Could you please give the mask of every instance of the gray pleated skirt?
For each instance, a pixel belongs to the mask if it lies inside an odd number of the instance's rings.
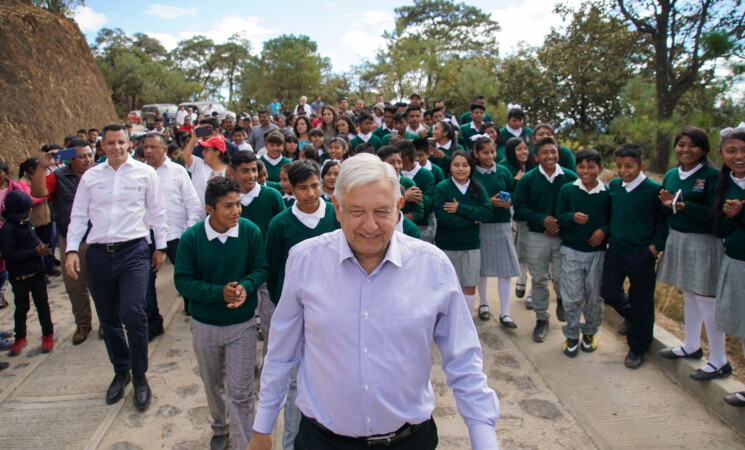
[[[480,225],[480,238],[481,244],[480,248],[481,256],[480,275],[486,277],[493,277],[510,278],[520,275],[520,269],[511,229],[511,225],[508,221],[507,223],[484,223]]]
[[[471,250],[442,250],[451,262],[455,269],[461,286],[477,286],[479,281],[480,253],[479,249]]]
[[[527,249],[527,244],[529,232],[527,221],[515,221],[515,226],[516,228],[514,240],[519,263],[528,264],[527,257],[528,252]]]
[[[726,334],[745,339],[745,261],[738,260],[724,255],[721,265],[717,290],[716,323],[718,329]]]
[[[723,252],[722,240],[711,234],[684,233],[671,229],[670,231],[662,257],[658,267],[657,276],[658,281],[675,286],[684,291],[690,291],[703,296],[714,296],[716,292]]]

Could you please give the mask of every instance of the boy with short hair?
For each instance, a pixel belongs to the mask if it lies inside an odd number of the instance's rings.
[[[392,144],[400,140],[407,139],[412,141],[420,137],[419,135],[411,133],[407,131],[407,121],[405,113],[399,112],[394,114],[392,121],[393,127],[390,133],[384,136],[382,140],[382,145],[384,146]],[[393,131],[397,132],[397,138],[393,140]]]
[[[421,239],[427,242],[433,243],[434,239],[434,216],[433,201],[435,186],[435,181],[434,177],[430,171],[422,167],[417,161],[415,148],[412,141],[405,140],[398,142],[393,146],[400,151],[402,166],[401,174],[405,177],[412,179],[421,192],[424,211],[423,217],[419,221],[415,221],[420,233]]]
[[[283,165],[291,163],[292,161],[282,155],[285,142],[284,135],[278,131],[271,131],[265,140],[266,148],[266,154],[259,158],[263,163],[266,169],[268,181],[279,182],[279,174],[280,170]]]
[[[558,163],[558,145],[553,138],[543,138],[536,142],[535,156],[540,165],[524,174],[516,188],[513,201],[515,213],[528,222],[529,236],[527,240],[527,255],[533,290],[533,302],[537,320],[533,333],[533,341],[544,342],[549,326],[548,320],[549,292],[548,283],[553,273],[555,289],[560,272],[561,260],[560,254],[561,240],[559,236],[560,227],[554,215],[557,198],[561,187],[576,180],[578,175],[567,169],[563,169]],[[563,313],[561,300],[557,297],[557,316],[560,320]]]
[[[253,152],[253,148],[246,141],[247,136],[245,130],[241,127],[235,127],[232,133],[232,137],[233,143],[237,146],[239,151],[246,150]]]
[[[254,416],[253,391],[256,357],[256,321],[253,315],[257,305],[257,289],[266,279],[268,267],[260,229],[250,221],[240,217],[241,211],[240,185],[234,178],[214,177],[207,184],[205,195],[207,218],[187,230],[181,238],[174,271],[175,286],[181,295],[189,298],[192,323],[193,346],[212,418],[213,437],[210,444],[210,448],[227,448],[228,434],[232,431],[233,448],[246,448],[251,437]],[[229,407],[231,422],[228,426],[226,412]]]
[[[559,191],[555,216],[561,230],[559,235],[562,239],[561,256],[560,290],[567,321],[563,328],[565,339],[562,351],[568,356],[575,357],[580,347],[583,352],[593,352],[597,347],[596,335],[603,318],[603,302],[600,296],[600,287],[610,212],[610,199],[608,188],[597,178],[603,169],[601,155],[594,149],[583,149],[576,154],[578,180],[573,183],[565,184]],[[581,348],[579,339],[580,327],[582,331]],[[580,323],[581,315],[584,315],[584,324]]]
[[[415,157],[420,166],[432,172],[435,180],[435,185],[444,180],[445,178],[443,170],[439,166],[432,164],[430,158],[432,150],[427,139],[421,138],[413,140],[413,142],[415,149]]]
[[[405,217],[414,222],[420,221],[425,216],[425,210],[422,192],[411,178],[406,177],[402,175],[403,164],[400,149],[393,145],[388,145],[380,148],[376,154],[382,161],[391,165],[399,176],[400,183],[405,189],[404,199],[406,203],[401,210]]]
[[[393,118],[397,111],[397,108],[394,106],[385,106],[383,113],[383,117],[381,126],[380,126],[373,131],[373,134],[380,139],[382,144],[383,139],[386,135],[390,134],[393,127]]]
[[[470,116],[472,121],[464,124],[460,126],[460,144],[464,147],[469,150],[473,148],[473,141],[471,138],[476,135],[480,134],[480,130],[482,126],[485,115],[485,108],[483,104],[473,103],[470,108]]]
[[[352,152],[359,145],[363,143],[368,143],[372,144],[376,151],[378,149],[382,146],[382,141],[372,133],[374,124],[374,120],[371,114],[365,110],[362,110],[359,115],[358,118],[359,133],[351,140],[350,145]]]
[[[627,339],[629,351],[625,359],[625,366],[632,369],[638,368],[643,364],[644,354],[649,348],[653,339],[654,313],[654,296],[656,277],[655,262],[660,252],[664,250],[668,229],[666,220],[659,197],[662,185],[644,176],[643,148],[633,144],[623,144],[614,153],[619,177],[609,183],[611,210],[609,225],[608,250],[604,261],[601,294],[606,304],[613,307],[628,323]],[[631,284],[627,295],[624,291],[624,282],[627,277]]]
[[[287,170],[288,177],[297,201],[292,206],[273,218],[269,226],[266,250],[269,263],[269,274],[266,280],[271,300],[275,305],[280,301],[285,274],[285,267],[290,249],[297,244],[303,241],[340,228],[335,213],[333,204],[322,199],[322,185],[320,168],[317,163],[311,160],[300,160],[292,163]],[[283,448],[292,448],[299,426],[301,414],[295,403],[297,392],[297,366],[293,371],[284,408],[284,416],[285,426],[283,434]],[[269,342],[270,336],[266,334],[264,342]]]
[[[322,162],[325,158],[327,153],[326,149],[324,145],[324,132],[319,128],[313,128],[309,133],[309,138],[311,143],[317,150]]]

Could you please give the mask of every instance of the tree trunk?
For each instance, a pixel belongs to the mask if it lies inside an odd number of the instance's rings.
[[[665,92],[661,95],[658,91],[657,98],[657,115],[658,127],[655,142],[655,147],[649,170],[656,173],[665,174],[668,168],[671,152],[671,137],[669,132],[665,131],[665,123],[672,118],[675,106],[675,102],[669,93]]]

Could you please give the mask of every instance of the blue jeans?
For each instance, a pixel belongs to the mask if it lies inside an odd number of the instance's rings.
[[[116,372],[132,371],[133,376],[144,375],[148,367],[148,326],[145,308],[145,297],[147,286],[147,272],[151,270],[147,243],[144,238],[138,242],[114,252],[109,252],[105,249],[90,246],[86,252],[87,270],[87,283],[95,305],[97,314],[103,330],[103,337],[110,360]]]

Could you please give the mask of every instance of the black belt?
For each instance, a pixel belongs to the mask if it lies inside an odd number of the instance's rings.
[[[351,437],[337,434],[331,431],[314,419],[303,415],[302,418],[329,437],[332,437],[339,440],[359,444],[367,444],[368,448],[377,446],[386,447],[391,445],[396,442],[409,437],[415,433],[422,425],[427,423],[427,421],[414,425],[408,423],[403,426],[394,432],[383,435],[372,436],[368,437]]]
[[[108,252],[113,253],[138,243],[145,238],[137,238],[132,240],[120,242],[112,243],[96,243],[90,244],[90,248],[91,247],[98,249],[102,249]]]

